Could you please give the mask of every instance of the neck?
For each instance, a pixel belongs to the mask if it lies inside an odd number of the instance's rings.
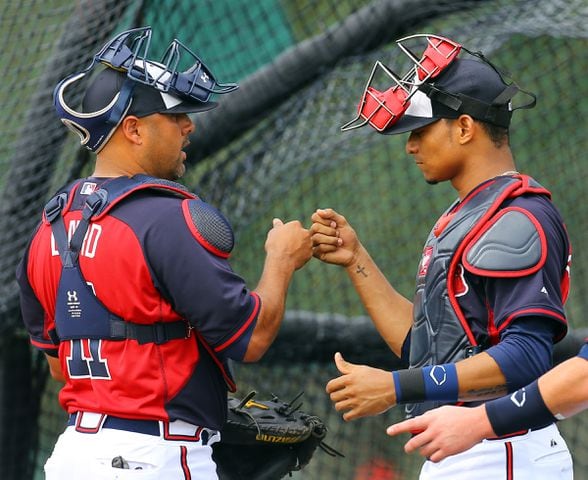
[[[489,152],[482,152],[481,155],[468,159],[466,168],[452,180],[452,185],[458,193],[460,199],[463,199],[472,190],[485,181],[503,175],[516,174],[517,172],[513,157],[509,148],[502,148]]]
[[[108,178],[113,177],[127,176],[130,177],[137,174],[148,174],[145,170],[139,163],[127,160],[134,157],[128,152],[110,148],[108,144],[106,148],[97,155],[93,176],[98,177],[104,177]]]

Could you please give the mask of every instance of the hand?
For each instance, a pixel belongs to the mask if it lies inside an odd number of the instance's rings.
[[[313,249],[313,255],[320,260],[328,263],[346,266],[352,264],[358,253],[361,246],[359,241],[355,232],[344,217],[333,210],[329,208],[316,210],[311,217],[313,223],[309,229],[312,235]]]
[[[438,462],[449,456],[468,450],[483,439],[494,435],[488,419],[484,405],[473,408],[446,406],[431,410],[420,416],[394,424],[388,427],[386,431],[388,435],[393,436],[403,433],[409,433],[416,434],[404,446],[405,452],[410,453],[416,451],[423,456],[434,462]]]
[[[337,411],[344,411],[343,419],[347,421],[366,416],[376,415],[382,413],[395,405],[396,399],[393,381],[391,373],[386,371],[363,365],[355,365],[344,360],[341,354],[337,352],[334,357],[336,366],[342,375],[328,382],[326,389]]]
[[[312,256],[312,242],[309,230],[303,228],[299,220],[291,221],[285,224],[278,218],[273,218],[273,227],[268,233],[265,245],[265,249],[268,255],[277,255],[284,262],[292,262],[293,269],[296,270],[305,265]]]

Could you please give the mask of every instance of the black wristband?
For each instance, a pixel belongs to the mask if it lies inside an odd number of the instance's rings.
[[[512,394],[486,403],[486,410],[488,417],[493,429],[497,436],[506,435],[530,429],[536,429],[544,427],[553,423],[557,420],[547,407],[542,397],[537,380],[531,384],[518,390]]]
[[[397,404],[406,403],[418,403],[423,401],[426,395],[425,384],[421,369],[416,368],[414,369],[409,369],[396,371],[392,372],[396,394]]]

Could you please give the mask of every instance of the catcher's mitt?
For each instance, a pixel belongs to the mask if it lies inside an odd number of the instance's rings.
[[[318,417],[300,411],[301,403],[295,405],[302,393],[289,403],[281,402],[275,395],[270,401],[253,401],[256,392],[251,392],[242,400],[229,397],[227,422],[221,431],[221,441],[213,444],[213,458],[217,465],[217,473],[220,480],[277,480],[294,471],[300,470],[307,465],[318,447],[331,456],[344,456],[323,442],[328,429]]]

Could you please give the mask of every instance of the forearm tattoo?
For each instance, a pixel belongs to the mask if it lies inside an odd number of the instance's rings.
[[[361,275],[365,277],[369,276],[368,275],[365,270],[365,268],[358,264],[357,268],[356,269],[356,273]]]
[[[487,399],[494,398],[506,395],[508,391],[506,384],[491,387],[465,391],[465,396],[468,400],[477,399]]]

